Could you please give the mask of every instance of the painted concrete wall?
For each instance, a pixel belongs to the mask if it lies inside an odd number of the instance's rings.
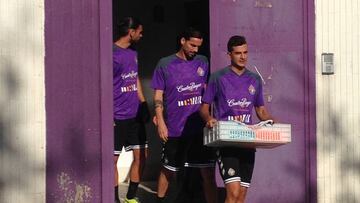
[[[360,54],[359,50],[360,44],[360,27],[359,23],[360,19],[360,2],[357,0],[348,0],[344,1],[332,0],[316,0],[316,53],[317,125],[318,193],[318,203],[327,203],[344,202],[351,203],[360,202],[360,150],[359,146],[360,140],[360,107],[359,103],[360,95]],[[321,75],[321,53],[326,52],[334,53],[335,59],[335,75]]]
[[[34,203],[45,202],[45,101],[44,76],[44,0],[14,1],[0,0],[0,202],[9,203],[27,202]]]
[[[111,1],[107,0],[102,1],[92,0],[62,1],[48,0],[45,3],[45,37],[46,55],[45,59],[46,113],[46,202],[113,202],[113,148],[112,75],[112,50]]]

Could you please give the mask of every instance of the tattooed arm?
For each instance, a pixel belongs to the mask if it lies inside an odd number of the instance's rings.
[[[154,121],[155,125],[157,125],[158,132],[160,139],[166,142],[168,138],[168,130],[166,125],[165,122],[163,114],[164,107],[163,104],[163,90],[155,90],[154,100],[155,112],[155,116]]]

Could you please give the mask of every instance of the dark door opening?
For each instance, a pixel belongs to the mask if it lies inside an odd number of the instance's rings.
[[[173,54],[177,51],[177,36],[187,27],[193,27],[201,31],[204,37],[204,41],[199,53],[210,58],[209,33],[209,4],[208,0],[181,0],[173,1],[157,0],[153,1],[131,0],[113,0],[113,27],[114,39],[117,32],[116,25],[119,20],[127,16],[133,16],[140,19],[144,27],[144,36],[136,46],[138,54],[139,68],[139,76],[141,79],[144,93],[150,107],[152,107],[153,90],[149,87],[155,67],[160,58]],[[156,184],[160,168],[160,158],[162,146],[154,127],[151,123],[147,125],[147,131],[149,143],[149,156],[145,168],[142,181],[150,183],[149,188],[156,190]]]
[[[187,0],[171,1],[165,1],[159,0],[155,1],[127,0],[113,0],[113,19],[114,37],[116,34],[116,24],[122,17],[129,16],[133,16],[140,19],[144,26],[144,36],[136,47],[139,55],[139,66],[140,76],[147,78],[152,76],[153,70],[157,62],[160,58],[171,54],[175,52],[177,47],[177,43],[176,39],[179,33],[185,28],[190,26],[198,29],[204,34],[204,42],[199,53],[209,57],[210,52],[209,41],[209,4],[208,0],[195,0],[191,1]]]

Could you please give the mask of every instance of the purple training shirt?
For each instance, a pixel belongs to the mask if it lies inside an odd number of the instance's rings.
[[[125,49],[114,45],[113,48],[113,79],[114,115],[114,119],[118,120],[122,120],[126,119],[135,118],[138,110],[139,102],[137,91],[138,66],[137,61],[137,52],[131,49]]]
[[[156,68],[152,80],[152,88],[156,90],[164,90],[164,109],[165,107],[164,115],[169,134],[169,137],[177,137],[191,135],[202,135],[202,130],[204,124],[200,117],[198,110],[199,110],[201,104],[203,91],[208,78],[208,73],[209,69],[208,65],[208,61],[205,56],[197,55],[191,60],[187,61],[179,58],[175,54],[161,59]]]
[[[240,75],[236,74],[229,66],[212,74],[202,100],[205,103],[210,104],[214,103],[214,117],[218,120],[224,121],[235,120],[248,124],[252,124],[252,113],[253,107],[264,106],[262,87],[261,79],[258,75],[246,69],[244,73]]]

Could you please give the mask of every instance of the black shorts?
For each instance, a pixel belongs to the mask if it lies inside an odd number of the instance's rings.
[[[121,152],[123,147],[125,147],[125,151],[129,151],[135,149],[147,148],[148,147],[145,128],[145,124],[142,122],[134,118],[130,119],[120,120],[114,120],[114,155],[119,155]]]
[[[244,187],[250,187],[254,167],[255,159],[255,150],[251,149],[234,148],[230,147],[220,148],[216,151],[221,176],[225,184],[233,182],[240,182],[240,185]]]
[[[171,171],[179,171],[183,167],[192,167],[201,168],[214,167],[215,163],[215,154],[212,148],[207,147],[203,145],[203,139],[202,135],[198,135],[194,136],[172,137],[169,137],[168,141],[164,145],[163,143],[162,160],[163,166],[167,169]]]

